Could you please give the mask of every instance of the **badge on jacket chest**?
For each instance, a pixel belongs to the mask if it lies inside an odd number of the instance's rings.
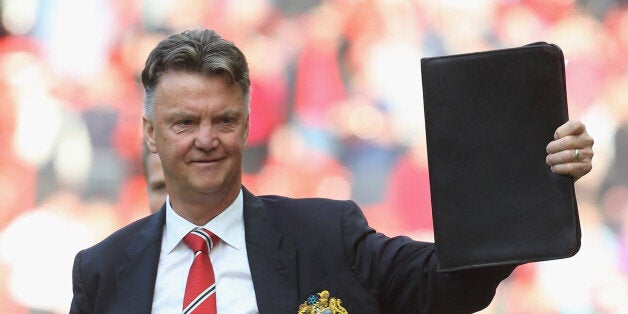
[[[331,297],[329,291],[325,290],[318,293],[310,295],[305,302],[300,305],[297,314],[348,314],[347,310],[341,305],[341,301],[339,298]]]

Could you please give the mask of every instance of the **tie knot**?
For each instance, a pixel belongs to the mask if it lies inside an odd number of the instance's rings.
[[[186,245],[195,253],[201,251],[204,253],[208,254],[211,249],[212,249],[217,238],[214,234],[207,230],[203,228],[199,228],[192,231],[185,236],[183,240]]]

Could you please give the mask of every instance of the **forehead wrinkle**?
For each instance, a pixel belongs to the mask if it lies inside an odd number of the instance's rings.
[[[228,96],[221,91],[229,93],[236,92],[237,105],[246,111],[246,105],[244,102],[244,96],[237,84],[230,83],[220,76],[205,76],[194,73],[180,72],[173,71],[165,74],[157,87],[155,95],[155,103],[169,103],[168,107],[176,111],[189,110],[192,112],[197,111],[195,102],[200,102],[202,111],[206,111],[207,107],[215,107],[213,102],[218,102],[219,107],[233,107],[231,101],[227,102]],[[207,80],[217,79],[222,81],[222,86],[214,84],[210,85],[208,91]],[[231,109],[227,108],[228,111],[236,112],[241,116],[240,109]],[[212,91],[218,92],[217,98],[212,96]],[[221,114],[221,109],[211,110]]]

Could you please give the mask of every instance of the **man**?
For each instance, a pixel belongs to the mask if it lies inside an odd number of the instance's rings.
[[[167,200],[159,211],[120,230],[98,244],[77,254],[73,270],[74,296],[70,313],[172,313],[181,311],[188,302],[188,270],[195,269],[196,255],[206,259],[206,250],[195,255],[187,246],[189,235],[201,233],[208,237],[210,267],[204,276],[191,276],[189,280],[213,278],[199,305],[214,303],[218,313],[309,313],[328,310],[337,313],[466,313],[482,309],[489,304],[500,281],[507,277],[514,267],[504,266],[445,273],[436,272],[437,257],[432,243],[417,242],[405,237],[389,238],[370,229],[358,206],[353,202],[322,199],[292,199],[276,196],[255,197],[241,185],[241,164],[249,128],[249,76],[245,58],[239,49],[213,32],[204,30],[173,35],[161,42],[149,55],[142,77],[146,95],[143,129],[148,149],[161,157],[168,194]],[[593,142],[580,122],[569,122],[557,129],[556,140],[548,144],[547,161],[556,173],[568,174],[578,178],[590,171]]]
[[[165,202],[167,193],[165,184],[165,180],[161,162],[159,155],[151,152],[149,150],[144,142],[142,153],[142,164],[144,172],[144,176],[147,184],[147,193],[149,204],[149,208],[151,213],[157,212]]]

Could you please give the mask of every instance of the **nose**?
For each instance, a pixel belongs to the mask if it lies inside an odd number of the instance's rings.
[[[201,125],[198,129],[195,138],[194,142],[194,146],[198,149],[202,151],[208,152],[212,150],[218,146],[219,141],[217,136],[217,132],[209,125]]]

